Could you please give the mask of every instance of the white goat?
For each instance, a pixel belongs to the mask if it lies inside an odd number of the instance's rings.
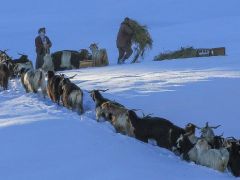
[[[197,159],[196,163],[201,165],[209,167],[222,172],[227,168],[227,166],[229,159],[229,153],[227,149],[226,148],[214,149],[209,149],[208,142],[204,139],[200,139],[195,146],[197,154]]]
[[[108,59],[108,57],[106,49],[99,49],[96,43],[94,43],[89,46],[91,47],[89,47],[92,52],[92,59],[94,62],[94,66],[102,66],[107,65],[109,64]]]
[[[209,122],[207,122],[205,127],[201,128],[201,137],[205,139],[206,139],[206,141],[210,144],[214,144],[214,139],[215,135],[213,129],[218,129],[216,128],[220,127],[220,125],[216,126],[209,126],[208,123]]]
[[[30,92],[38,93],[37,92],[40,87],[45,98],[46,92],[46,85],[45,76],[44,72],[40,69],[36,70],[29,70],[26,72],[21,74],[21,80],[24,87],[27,93]]]

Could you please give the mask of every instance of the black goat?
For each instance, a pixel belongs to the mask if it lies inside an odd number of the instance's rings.
[[[0,63],[0,86],[3,87],[3,90],[7,90],[8,88],[8,81],[10,76],[10,72],[8,67],[8,63],[6,62],[2,62],[4,63]]]
[[[190,152],[193,148],[194,146],[197,142],[199,138],[195,135],[196,128],[200,129],[197,126],[191,123],[188,123],[185,127],[185,134],[182,134],[179,139],[178,137],[177,144],[177,150],[181,156],[181,158],[187,161],[193,160],[197,158],[194,157],[194,151]],[[192,157],[189,157],[190,156]]]
[[[224,147],[225,138],[224,140],[223,135],[219,135],[221,136],[214,136],[213,141],[213,143],[208,145],[212,146],[210,147],[214,149],[219,149]]]
[[[230,154],[230,156],[228,164],[228,168],[232,173],[234,176],[239,177],[240,177],[240,142],[236,140],[231,140],[230,143],[230,147],[227,148]]]
[[[144,142],[148,142],[148,139],[153,139],[157,141],[157,145],[161,147],[166,148],[170,150],[172,150],[175,145],[177,140],[180,136],[180,135],[185,133],[184,129],[182,129],[176,126],[171,122],[170,121],[163,118],[147,116],[142,118],[139,118],[135,112],[131,110],[128,111],[128,116],[131,123],[134,128],[134,134],[136,138]]]
[[[189,151],[194,147],[194,144],[192,143],[187,135],[181,135],[179,139],[177,141],[177,150],[181,156],[181,158],[187,161],[190,161],[189,155]]]

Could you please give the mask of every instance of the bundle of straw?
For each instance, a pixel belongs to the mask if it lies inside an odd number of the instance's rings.
[[[154,60],[157,61],[173,59],[186,58],[196,57],[198,56],[197,51],[195,48],[191,47],[181,47],[181,49],[179,50],[173,51],[162,53],[161,53],[157,56],[155,56]]]
[[[148,30],[147,26],[143,25],[141,25],[136,21],[131,19],[129,22],[129,25],[132,29],[134,31],[132,41],[135,46],[134,47],[135,56],[132,62],[133,63],[135,63],[138,59],[140,55],[143,59],[145,51],[151,49],[152,47],[153,41]]]

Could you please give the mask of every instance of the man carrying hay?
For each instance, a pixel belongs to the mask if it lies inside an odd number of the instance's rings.
[[[148,30],[147,26],[142,25],[140,24],[136,21],[127,17],[126,17],[122,23],[121,24],[120,29],[118,33],[117,40],[117,45],[119,52],[118,64],[124,63],[125,60],[129,58],[132,54],[133,52],[132,47],[131,47],[133,42],[134,46],[134,57],[131,63],[136,63],[140,55],[143,59],[145,51],[152,48],[152,45],[153,41]]]
[[[52,45],[52,44],[49,38],[45,35],[46,33],[46,29],[43,27],[38,30],[38,34],[39,34],[35,39],[35,43],[37,56],[36,63],[36,69],[41,68],[44,62],[43,58],[45,55],[50,53],[50,48]]]
[[[119,64],[121,64],[132,55],[133,51],[131,47],[132,45],[133,30],[131,28],[129,24],[130,19],[127,16],[121,24],[117,37],[117,47],[119,52],[118,63]]]

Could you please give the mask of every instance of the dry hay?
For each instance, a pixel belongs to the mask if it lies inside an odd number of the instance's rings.
[[[152,48],[153,41],[148,30],[147,26],[143,25],[141,25],[136,21],[131,19],[130,18],[129,25],[133,30],[134,31],[132,41],[134,45],[134,51],[135,55],[133,60],[132,63],[134,63],[138,60],[139,56],[144,57],[144,53],[148,50]]]
[[[156,61],[167,60],[173,59],[186,58],[197,57],[198,55],[198,51],[192,47],[181,47],[181,49],[179,50],[167,52],[161,53],[159,55],[155,56],[154,60]]]

